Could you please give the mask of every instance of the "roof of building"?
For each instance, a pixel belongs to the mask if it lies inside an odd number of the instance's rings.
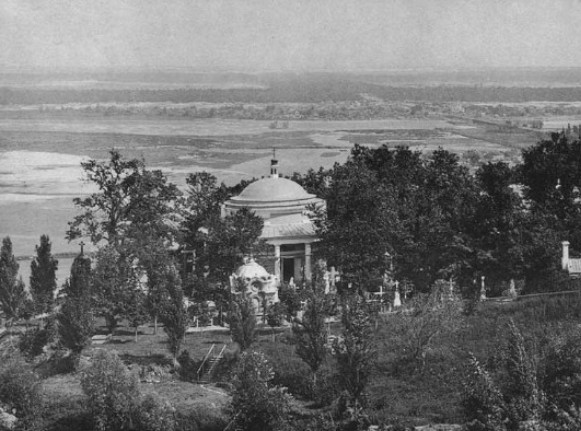
[[[274,176],[261,179],[247,186],[239,196],[232,198],[233,201],[277,201],[294,200],[311,199],[316,196],[306,192],[300,185],[293,181],[288,179]]]
[[[254,261],[254,259],[250,259],[239,267],[235,273],[236,277],[241,278],[247,279],[262,278],[267,278],[270,276],[266,269]]]
[[[581,274],[581,258],[570,258],[567,263],[567,267],[569,274]]]
[[[265,222],[262,232],[261,237],[265,239],[300,237],[311,237],[315,236],[315,229],[313,224],[308,217],[301,214],[293,214],[271,218]]]

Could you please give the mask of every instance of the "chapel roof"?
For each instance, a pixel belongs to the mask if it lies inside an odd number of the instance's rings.
[[[236,197],[232,198],[232,201],[240,202],[241,201],[257,202],[302,200],[315,198],[316,196],[308,193],[297,183],[285,178],[271,176],[257,181],[249,185],[243,190],[241,194]]]
[[[267,278],[270,276],[266,269],[257,263],[251,258],[238,268],[235,274],[238,278],[250,279],[259,278]]]

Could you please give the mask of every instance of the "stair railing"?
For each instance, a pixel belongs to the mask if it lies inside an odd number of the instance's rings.
[[[208,352],[205,356],[197,372],[197,376],[198,382],[200,379],[200,374],[203,369],[206,362],[208,358],[213,350],[215,346],[213,343]]]

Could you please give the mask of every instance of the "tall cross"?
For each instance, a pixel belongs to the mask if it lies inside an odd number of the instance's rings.
[[[81,248],[80,254],[83,255],[84,253],[84,246],[85,244],[82,240],[79,244]]]

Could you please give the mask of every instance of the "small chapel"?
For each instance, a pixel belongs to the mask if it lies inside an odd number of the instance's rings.
[[[298,184],[291,180],[280,176],[278,169],[278,160],[273,156],[270,168],[270,175],[250,184],[237,196],[230,199],[223,204],[222,215],[227,216],[243,208],[247,208],[264,219],[264,226],[261,236],[272,248],[273,257],[272,262],[272,271],[275,277],[282,282],[300,282],[304,280],[311,280],[312,272],[312,244],[317,241],[314,225],[307,215],[307,207],[313,205],[320,208],[325,207],[325,201],[307,192]]]

